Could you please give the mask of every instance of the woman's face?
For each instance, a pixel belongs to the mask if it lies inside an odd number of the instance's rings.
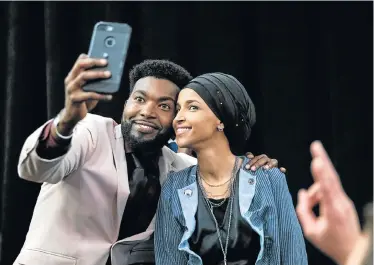
[[[177,114],[173,122],[173,126],[176,136],[176,142],[179,147],[196,149],[198,145],[212,138],[218,132],[217,127],[220,123],[219,119],[215,115],[201,97],[193,90],[188,88],[183,88],[179,94],[177,104]]]

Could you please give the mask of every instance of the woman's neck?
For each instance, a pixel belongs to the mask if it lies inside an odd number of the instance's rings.
[[[215,184],[222,183],[232,176],[231,175],[234,165],[236,157],[232,154],[230,149],[228,145],[222,144],[214,144],[216,145],[211,145],[207,148],[202,148],[199,150],[195,150],[197,156],[199,168],[199,172],[208,183]]]

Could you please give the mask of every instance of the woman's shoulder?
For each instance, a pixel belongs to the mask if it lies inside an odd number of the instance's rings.
[[[260,168],[258,169],[257,169],[255,173],[257,178],[259,178],[260,179],[265,177],[266,178],[269,180],[271,186],[274,187],[282,187],[286,186],[287,188],[287,182],[285,174],[279,170],[279,168],[266,169]]]

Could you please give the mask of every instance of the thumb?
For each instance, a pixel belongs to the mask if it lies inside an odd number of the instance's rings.
[[[314,213],[312,209],[313,209],[313,206],[309,198],[307,191],[306,191],[302,189],[298,193],[298,201],[297,205],[296,210],[300,223],[305,234],[306,235],[311,235],[313,227],[316,227],[317,218]]]

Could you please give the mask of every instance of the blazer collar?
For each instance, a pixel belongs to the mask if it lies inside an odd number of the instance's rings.
[[[168,147],[164,146],[161,151],[162,151],[162,154],[159,159],[160,180],[161,184],[165,181],[168,173],[172,171],[176,171],[174,164],[176,158],[176,154],[171,150]],[[120,124],[115,127],[114,134],[115,139],[121,139],[123,138],[121,129],[121,125]]]

